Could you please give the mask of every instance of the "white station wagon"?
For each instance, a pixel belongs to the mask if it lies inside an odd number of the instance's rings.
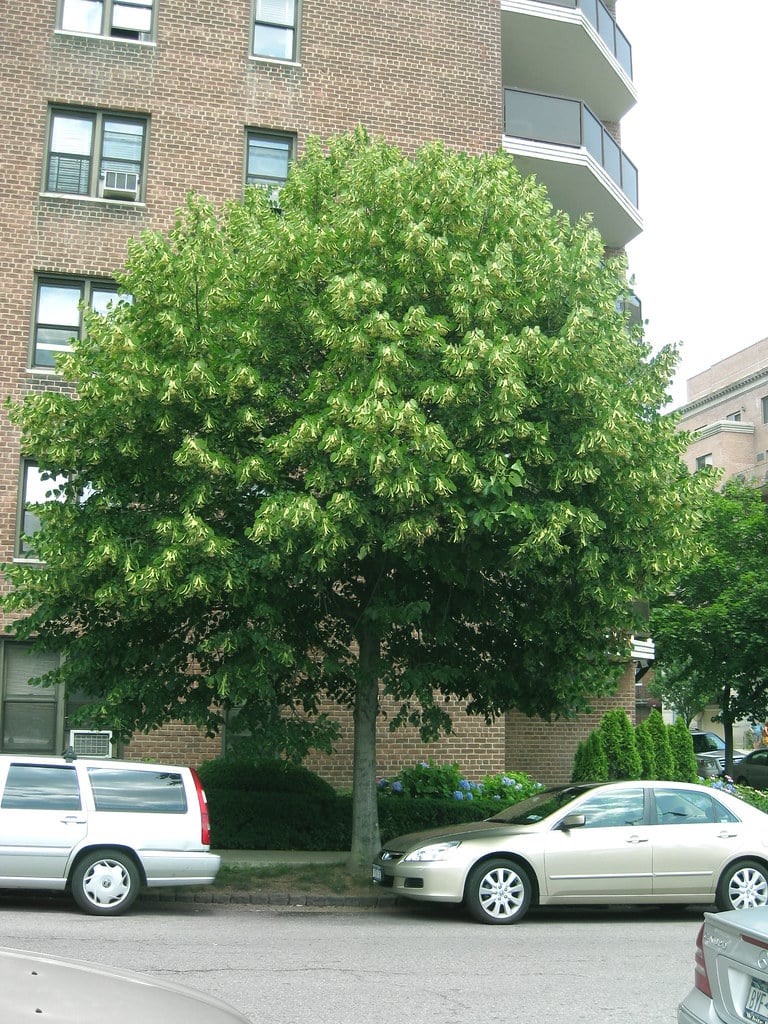
[[[81,910],[94,915],[117,915],[129,909],[143,887],[209,884],[215,880],[221,858],[209,852],[210,837],[207,804],[201,782],[192,768],[111,760],[0,755],[0,889],[69,891]]]

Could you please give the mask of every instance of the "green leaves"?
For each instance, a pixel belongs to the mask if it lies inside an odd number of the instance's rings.
[[[601,240],[586,222],[572,226],[503,153],[473,159],[432,144],[411,158],[361,130],[323,145],[311,139],[282,191],[279,216],[260,188],[220,210],[192,195],[171,231],[132,241],[121,284],[134,298],[105,318],[88,318],[88,334],[59,365],[78,395],[35,394],[12,413],[28,453],[72,483],[66,502],[45,515],[36,545],[46,566],[6,568],[15,589],[5,602],[40,643],[67,652],[61,678],[86,689],[114,714],[113,695],[141,728],[185,714],[212,729],[229,700],[284,706],[291,714],[313,713],[321,696],[349,704],[364,673],[354,654],[363,635],[377,676],[407,719],[432,735],[448,721],[435,695],[462,700],[474,714],[491,717],[513,706],[540,716],[570,714],[613,685],[604,640],[628,627],[630,599],[666,583],[666,574],[684,565],[693,549],[702,483],[687,477],[679,462],[684,440],[660,414],[675,353],[653,357],[616,308],[626,289],[623,263],[606,259]]]

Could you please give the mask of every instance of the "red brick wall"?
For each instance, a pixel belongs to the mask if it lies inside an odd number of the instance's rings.
[[[515,712],[507,715],[505,740],[508,767],[527,772],[539,781],[548,784],[554,784],[569,781],[577,744],[596,728],[605,712],[617,706],[625,709],[632,723],[635,724],[635,680],[634,663],[630,663],[622,677],[615,697],[595,700],[593,712],[570,721],[558,721],[550,723],[529,719]]]
[[[436,742],[424,744],[411,726],[390,733],[386,725],[396,710],[393,702],[383,701],[384,716],[378,722],[377,776],[389,778],[405,766],[432,759],[439,763],[457,763],[468,778],[479,782],[484,775],[506,771],[524,771],[536,780],[550,785],[569,781],[577,745],[597,726],[606,711],[617,706],[624,708],[635,724],[635,695],[634,664],[629,664],[615,696],[594,701],[594,711],[570,721],[545,722],[512,712],[487,727],[481,719],[467,716],[460,704],[446,705],[455,723],[452,733]],[[149,735],[137,735],[120,751],[121,755],[134,760],[148,759],[197,765],[220,754],[220,739],[208,739],[194,727],[173,723]],[[322,709],[339,724],[340,734],[333,754],[314,753],[303,762],[339,789],[351,788],[352,782],[353,727],[351,713],[327,703]]]

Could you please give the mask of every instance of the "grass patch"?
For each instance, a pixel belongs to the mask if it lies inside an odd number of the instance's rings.
[[[213,886],[220,890],[243,891],[255,893],[309,893],[319,895],[371,895],[378,891],[366,873],[350,873],[343,865],[307,865],[293,866],[277,865],[256,867],[222,864]]]

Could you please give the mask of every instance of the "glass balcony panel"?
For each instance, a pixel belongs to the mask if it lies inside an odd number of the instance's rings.
[[[632,52],[631,45],[626,37],[619,27],[616,25],[616,45],[615,54],[618,61],[622,68],[629,77],[632,78]]]
[[[597,20],[596,25],[599,34],[608,47],[611,52],[615,54],[615,21],[602,2],[598,2],[597,9]]]
[[[508,135],[544,142],[577,147],[581,146],[580,117],[580,103],[576,101],[511,90],[505,90],[505,130]]]
[[[583,107],[583,144],[590,154],[602,165],[603,163],[603,138],[604,130],[600,122],[591,112],[587,107]]]
[[[619,146],[607,132],[604,132],[603,141],[604,167],[612,179],[621,187],[622,170],[621,151]]]
[[[622,153],[622,169],[621,182],[623,190],[635,207],[639,207],[638,174],[637,169],[632,162],[626,155]]]

